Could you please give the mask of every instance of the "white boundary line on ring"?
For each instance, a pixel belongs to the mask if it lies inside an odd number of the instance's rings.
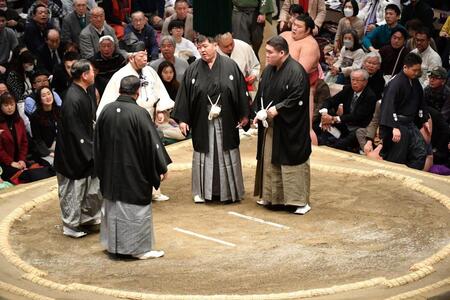
[[[210,237],[200,234],[190,231],[176,227],[175,226],[174,230],[179,232],[187,234],[193,236],[212,241],[228,246],[232,247],[236,247],[236,244],[235,244],[221,240],[214,238]]]
[[[290,229],[290,227],[280,224],[279,224],[261,219],[245,215],[236,212],[230,211],[229,210],[228,214],[232,215],[249,220],[276,227],[284,229]]]

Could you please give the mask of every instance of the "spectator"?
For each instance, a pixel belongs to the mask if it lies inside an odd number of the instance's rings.
[[[55,70],[52,82],[52,86],[56,93],[60,95],[64,98],[65,93],[68,88],[72,83],[71,72],[71,68],[74,62],[80,59],[79,53],[70,51],[65,53],[63,59],[63,63],[55,67]]]
[[[25,20],[21,18],[16,10],[7,7],[7,1],[5,0],[0,0],[0,10],[5,12],[6,18],[6,26],[11,29],[18,33],[23,33],[23,32],[25,28]]]
[[[304,11],[308,12],[309,16],[314,20],[315,25],[312,31],[312,35],[317,35],[326,17],[326,6],[324,0],[300,0],[302,1],[294,0],[285,0],[280,12],[280,28],[283,28],[285,23],[289,22],[289,16],[288,12],[291,5],[300,3]]]
[[[377,100],[375,95],[368,85],[369,75],[367,71],[361,69],[352,71],[351,76],[351,86],[345,86],[343,90],[334,96],[324,102],[322,108],[319,112],[322,114],[321,119],[321,131],[317,123],[315,126],[316,134],[318,135],[319,145],[325,145],[348,151],[353,151],[358,148],[356,136],[356,130],[367,126],[370,122],[372,118]],[[332,127],[336,128],[340,132],[333,134]]]
[[[413,20],[409,20],[406,24],[406,28],[408,32],[409,38],[406,44],[406,48],[410,50],[415,49],[416,47],[415,35],[417,31],[422,29],[424,26],[422,22],[420,20],[416,19],[411,19]],[[437,51],[437,46],[433,38],[431,36],[430,41],[430,45],[433,49]]]
[[[0,81],[0,96],[6,92],[8,92],[8,89],[6,83],[2,81]]]
[[[342,40],[341,42],[343,46],[340,51],[340,54],[338,59],[334,64],[330,66],[330,73],[335,76],[338,76],[336,83],[339,84],[348,84],[350,81],[350,73],[354,70],[360,69],[361,68],[364,56],[364,52],[360,44],[357,32],[352,29],[347,29],[342,34]]]
[[[37,96],[36,109],[33,113],[30,118],[31,125],[33,146],[31,149],[33,159],[42,165],[48,164],[53,165],[54,154],[57,131],[57,124],[60,119],[60,109],[55,100],[55,95],[47,85],[38,89],[36,93]]]
[[[53,73],[55,67],[62,62],[63,50],[61,46],[61,42],[60,35],[58,31],[54,29],[50,29],[46,34],[45,43],[37,52],[38,60],[40,65],[44,68],[51,74]]]
[[[50,29],[54,28],[53,22],[50,22],[49,15],[49,11],[47,7],[43,4],[37,4],[32,11],[32,19],[26,24],[24,36],[25,43],[27,47],[30,51],[35,52],[41,47],[45,44],[45,33]]]
[[[167,61],[164,61],[160,63],[158,67],[157,72],[165,87],[171,99],[175,99],[180,85],[179,81],[176,78],[176,71],[174,66],[171,62]]]
[[[428,83],[428,72],[432,69],[437,66],[442,66],[442,62],[439,54],[430,47],[430,34],[428,29],[424,28],[417,31],[415,36],[416,44],[416,48],[410,52],[417,54],[421,57],[422,61],[421,70],[422,74],[419,80],[424,88]]]
[[[398,6],[394,4],[388,4],[385,9],[385,16],[386,24],[377,27],[373,30],[368,33],[363,39],[363,44],[365,48],[371,51],[375,51],[388,44],[393,30],[399,27],[404,27],[398,23],[400,16],[400,10]]]
[[[409,51],[406,47],[407,33],[403,28],[399,27],[392,31],[391,39],[390,40],[390,44],[382,47],[379,52],[380,56],[384,58],[381,65],[381,69],[385,77],[385,81],[389,81],[391,77],[400,72],[403,66],[403,62],[404,58]]]
[[[73,42],[79,45],[79,37],[82,30],[88,25],[88,21],[90,18],[90,12],[88,12],[88,4],[87,0],[73,0],[73,6],[74,10],[70,13],[65,16],[63,22],[62,27],[62,31],[61,35],[62,43],[65,44],[69,42]]]
[[[105,13],[102,7],[96,7],[91,11],[91,15],[90,24],[85,27],[81,32],[80,37],[80,53],[82,58],[91,59],[99,50],[99,38],[105,35],[109,35],[113,37],[116,49],[119,49],[118,40],[115,34],[114,29],[105,22]],[[126,57],[126,53],[122,51],[120,53]]]
[[[27,19],[27,23],[31,22],[32,18],[35,14],[35,8],[41,4],[48,8],[48,18],[51,22],[53,26],[59,30],[60,30],[61,26],[60,28],[61,21],[63,17],[62,5],[52,0],[36,0],[30,7],[27,14],[28,15]]]
[[[99,41],[99,52],[97,52],[91,60],[92,63],[96,71],[95,85],[100,95],[101,96],[112,75],[126,64],[126,60],[115,48],[114,39],[110,36],[106,35],[101,37]]]
[[[295,19],[300,15],[304,13],[304,11],[303,7],[298,4],[291,4],[289,8],[289,15],[287,16],[289,20],[290,21],[286,22],[282,20],[280,20],[277,26],[278,35],[279,34],[285,31],[290,31],[292,28],[292,24]],[[280,26],[283,25],[283,27]]]
[[[33,73],[34,69],[36,65],[36,60],[30,51],[26,50],[19,55],[18,59],[16,64],[12,66],[11,70],[8,74],[7,78],[7,82],[8,88],[16,100],[20,102],[24,100],[32,91],[31,77]]]
[[[401,16],[400,23],[404,25],[411,19],[419,19],[428,30],[433,30],[434,14],[432,9],[425,0],[411,0],[403,2],[403,10]]]
[[[345,0],[343,6],[343,11],[344,17],[340,19],[338,25],[335,37],[335,52],[339,51],[342,47],[342,35],[346,30],[352,29],[357,32],[357,37],[358,43],[362,38],[364,34],[364,24],[362,20],[357,17],[359,10],[356,0]]]
[[[441,29],[439,33],[438,44],[438,53],[440,54],[443,64],[444,67],[449,68],[449,60],[448,60],[450,53],[450,15]]]
[[[169,23],[168,31],[169,29],[170,35],[176,40],[175,56],[186,59],[189,63],[193,61],[200,58],[200,54],[198,51],[196,46],[189,40],[183,37],[184,27],[182,21],[174,20]]]
[[[144,42],[148,55],[148,61],[154,60],[158,59],[159,49],[156,39],[156,34],[155,30],[151,26],[147,24],[147,20],[143,12],[137,11],[131,14],[131,24],[128,24],[125,30],[124,44],[128,45],[132,45],[138,41]]]
[[[4,77],[6,74],[6,70],[8,61],[13,50],[18,45],[18,41],[15,32],[11,29],[7,27],[7,23],[6,14],[4,11],[0,10],[0,77]],[[1,2],[5,0],[0,0]]]
[[[63,11],[63,15],[66,16],[69,14],[70,14],[76,9],[74,5],[75,1],[71,0],[61,0],[62,4]],[[95,0],[87,0],[87,9],[90,10],[98,6]]]
[[[363,68],[369,73],[369,77],[368,84],[376,95],[376,99],[381,99],[382,95],[385,85],[385,81],[382,73],[380,68],[382,61],[381,56],[376,52],[371,52],[366,54],[363,61]]]
[[[386,24],[385,17],[385,10],[388,4],[392,4],[397,5],[400,9],[402,0],[367,0],[365,5],[361,8],[359,12],[358,17],[364,21],[365,33],[372,31],[376,26],[380,26]]]
[[[44,87],[50,87],[49,78],[49,73],[44,69],[39,69],[34,72],[32,78],[31,76],[33,92],[25,99],[25,112],[27,116],[31,116],[37,108],[37,104],[39,101],[39,96],[36,91]],[[55,103],[58,107],[62,105],[62,99],[57,93],[52,91],[54,97]],[[29,132],[31,133],[31,129]],[[27,130],[28,132],[28,127]]]
[[[383,141],[382,157],[386,160],[402,164],[406,164],[409,167],[422,170],[425,164],[427,153],[424,140],[416,124],[427,127],[428,114],[425,101],[423,97],[423,89],[418,79],[421,69],[422,59],[416,53],[409,53],[404,60],[404,66],[402,71],[390,81],[386,88],[381,105],[380,124],[380,135]]]
[[[169,25],[172,20],[178,20],[182,22],[183,26],[183,36],[190,41],[194,41],[193,18],[192,14],[188,13],[189,5],[187,0],[175,0],[175,14],[165,19],[162,28],[162,35],[169,35],[170,33]]]
[[[24,122],[20,117],[17,108],[17,103],[15,97],[11,94],[6,92],[0,96],[0,166],[3,170],[2,178],[8,181],[17,173],[27,167],[26,160],[28,152],[28,142]]]
[[[105,11],[106,21],[114,30],[118,39],[122,40],[125,34],[125,28],[129,22],[129,17],[131,13],[131,0],[103,0],[102,5]]]
[[[156,72],[159,66],[162,62],[167,61],[171,62],[174,66],[176,71],[176,79],[181,82],[185,72],[189,65],[186,60],[179,58],[175,56],[176,40],[171,36],[162,36],[161,39],[160,50],[161,48],[161,53],[163,57],[158,59],[151,62],[150,65]]]
[[[132,0],[133,11],[142,11],[146,16],[151,25],[156,29],[161,30],[163,22],[164,14],[164,10],[165,0]]]

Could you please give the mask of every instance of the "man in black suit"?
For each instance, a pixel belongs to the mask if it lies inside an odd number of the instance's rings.
[[[325,101],[319,111],[322,114],[320,124],[315,123],[315,130],[319,140],[319,145],[326,145],[343,150],[352,151],[357,149],[356,130],[367,126],[370,122],[374,112],[377,99],[372,90],[367,86],[369,75],[366,70],[356,70],[351,73],[351,85],[344,87],[342,91]]]
[[[40,47],[45,44],[45,39],[44,39],[46,31],[54,28],[53,24],[49,20],[49,12],[47,7],[43,4],[39,4],[34,7],[32,14],[32,20],[26,24],[24,36],[25,43],[27,47],[31,52],[35,54]]]
[[[54,29],[50,29],[47,33],[45,39],[45,44],[41,46],[38,50],[38,54],[39,64],[44,68],[52,75],[55,67],[55,66],[61,63],[63,58],[63,52],[60,46],[61,42],[60,35],[58,31]]]
[[[61,35],[62,43],[65,44],[68,42],[72,42],[78,44],[79,44],[79,36],[81,32],[89,23],[90,18],[90,14],[88,11],[88,5],[87,0],[74,0],[73,3],[74,11],[65,16],[63,22]]]

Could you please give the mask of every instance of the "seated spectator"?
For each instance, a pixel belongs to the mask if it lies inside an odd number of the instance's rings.
[[[3,170],[2,178],[11,182],[11,178],[18,172],[27,168],[26,159],[28,152],[28,142],[24,123],[20,117],[16,105],[16,100],[12,94],[5,93],[0,96],[0,166]]]
[[[381,65],[381,70],[385,77],[385,81],[389,81],[391,77],[400,72],[403,66],[403,62],[404,58],[409,51],[406,47],[407,32],[403,28],[399,27],[392,31],[391,39],[390,40],[390,44],[385,46],[381,48],[379,52],[380,56],[384,58]]]
[[[151,62],[150,65],[156,72],[159,66],[162,62],[167,61],[171,62],[174,66],[176,71],[176,78],[180,83],[182,79],[186,70],[189,66],[188,62],[184,59],[179,58],[175,56],[175,52],[176,44],[175,40],[171,35],[161,37],[160,47],[161,53],[163,57],[158,59]]]
[[[82,58],[91,59],[99,50],[99,38],[105,35],[109,35],[113,37],[116,49],[119,49],[118,40],[115,34],[114,29],[105,22],[105,14],[103,8],[99,7],[95,7],[91,12],[91,16],[90,23],[81,31],[80,38],[80,53]],[[121,54],[125,57],[127,56],[126,52],[120,51]]]
[[[314,95],[314,104],[313,119],[313,123],[317,121],[318,119],[320,122],[320,115],[319,110],[322,106],[324,101],[329,98],[331,97],[330,90],[330,88],[326,82],[322,79],[318,79],[317,84],[316,91]]]
[[[388,4],[385,9],[385,16],[386,24],[377,27],[373,30],[366,34],[363,40],[363,44],[365,48],[371,51],[375,51],[379,49],[385,45],[389,44],[391,35],[393,30],[398,27],[404,27],[398,23],[400,16],[400,10],[398,6],[394,4]]]
[[[290,17],[289,16],[289,9],[292,4],[300,4],[304,11],[308,12],[309,16],[313,19],[315,24],[312,30],[311,34],[315,36],[318,35],[326,16],[326,6],[324,0],[303,0],[299,1],[297,0],[285,0],[281,9],[279,18],[280,20],[280,28],[283,28],[287,22],[289,22]]]
[[[50,20],[49,15],[49,9],[43,4],[37,4],[32,11],[32,19],[26,24],[25,28],[24,37],[25,43],[27,47],[30,51],[35,52],[41,47],[45,44],[45,33],[49,30],[55,27]]]
[[[54,29],[50,29],[46,34],[45,43],[37,52],[37,56],[38,60],[40,66],[44,68],[51,74],[53,73],[55,67],[62,62],[63,52],[61,45],[60,35],[58,31]]]
[[[91,60],[92,63],[96,71],[95,85],[101,97],[106,86],[113,74],[121,68],[127,64],[125,59],[115,48],[114,39],[110,36],[106,35],[101,37],[99,41],[99,50]]]
[[[44,69],[37,69],[33,74],[31,78],[32,82],[32,88],[33,88],[32,92],[25,100],[25,113],[27,116],[31,116],[37,108],[37,103],[39,99],[37,92],[40,89],[44,87],[50,87],[49,76],[51,75]],[[56,105],[61,106],[62,104],[62,100],[60,96],[55,92],[53,92],[55,100]],[[28,127],[27,130],[28,132]]]
[[[80,55],[76,52],[69,51],[65,53],[63,59],[63,63],[55,67],[55,72],[54,70],[53,78],[51,84],[56,93],[64,97],[66,91],[72,83],[71,72],[71,68],[74,62],[80,59]]]
[[[365,32],[366,33],[370,32],[378,26],[386,24],[385,17],[385,10],[387,5],[392,4],[397,5],[400,9],[402,0],[360,0],[361,5],[360,10],[358,16],[364,22]]]
[[[401,16],[400,23],[404,25],[411,19],[419,19],[425,27],[429,30],[433,30],[434,14],[432,8],[428,5],[427,1],[421,0],[412,0],[408,1],[403,1],[403,10]]]
[[[382,98],[382,94],[385,86],[385,81],[382,73],[380,68],[382,61],[381,56],[376,52],[371,52],[366,54],[363,61],[363,68],[369,73],[369,77],[368,84],[369,86],[375,94],[378,100]]]
[[[7,63],[8,63],[11,54],[14,48],[18,46],[18,41],[15,32],[11,29],[6,26],[7,23],[6,14],[4,11],[0,10],[0,79],[6,76]],[[1,2],[5,0],[0,0]]]
[[[169,29],[170,35],[176,40],[175,56],[186,59],[189,63],[193,61],[200,58],[200,54],[197,49],[195,45],[189,40],[183,37],[184,25],[181,20],[174,20],[169,23],[168,31]]]
[[[129,22],[129,17],[131,13],[131,0],[103,0],[102,5],[104,9],[106,18],[106,22],[113,28],[118,39],[121,41],[125,34],[125,28]]]
[[[409,167],[422,170],[424,167],[427,156],[427,152],[425,142],[417,126],[424,127],[428,127],[428,114],[421,84],[417,78],[421,71],[422,58],[414,53],[408,53],[404,60],[404,66],[401,72],[396,75],[389,83],[385,89],[381,105],[380,122],[380,135],[383,141],[382,157],[386,160],[397,163],[405,164]]]
[[[183,37],[193,42],[195,36],[193,28],[193,15],[188,12],[189,6],[187,0],[176,0],[174,8],[175,8],[175,14],[165,19],[162,28],[162,35],[169,35],[170,33],[169,24],[174,20],[179,20],[184,25],[182,26],[183,32]]]
[[[406,28],[408,32],[409,38],[407,41],[406,46],[407,49],[411,50],[416,48],[416,43],[415,36],[417,31],[422,29],[424,26],[422,22],[420,20],[416,19],[411,19],[413,20],[409,20],[406,24]],[[430,44],[431,48],[437,51],[437,46],[433,38],[431,36],[430,40]]]
[[[356,130],[367,126],[371,120],[375,109],[376,101],[376,97],[368,85],[369,74],[364,70],[354,70],[351,74],[351,86],[345,86],[343,90],[334,96],[326,100],[319,111],[321,114],[321,125],[316,123],[314,127],[319,141],[319,145],[325,145],[348,151],[355,151],[358,147],[356,136]]]
[[[48,13],[49,15],[48,17],[50,21],[56,29],[60,30],[60,26],[63,16],[62,5],[52,0],[36,0],[30,7],[27,14],[28,15],[27,19],[27,23],[31,22],[35,7],[41,4],[45,5],[48,9]]]
[[[438,53],[440,54],[443,64],[444,68],[448,68],[450,67],[449,63],[450,47],[450,16],[448,16],[446,21],[439,33],[438,44]]]
[[[79,37],[82,30],[87,26],[90,19],[90,13],[88,10],[88,4],[87,0],[73,0],[73,11],[66,15],[64,18],[62,26],[61,39],[64,45],[69,42],[73,42],[79,45]]]
[[[147,52],[148,56],[148,61],[154,60],[158,59],[159,52],[159,48],[156,39],[156,34],[155,30],[151,26],[147,24],[147,20],[143,12],[137,11],[131,14],[131,24],[128,24],[125,30],[125,36],[123,42],[127,45],[132,45],[139,41],[144,42]]]
[[[8,92],[8,89],[6,83],[4,81],[0,81],[0,96],[6,92]]]
[[[163,18],[165,18],[165,0],[133,0],[132,3],[133,11],[141,11],[145,14],[148,21],[152,27],[159,31],[162,29],[163,22]]]
[[[56,140],[57,128],[57,123],[59,122],[60,114],[60,109],[55,100],[55,96],[49,87],[44,86],[38,89],[36,93],[37,97],[36,109],[33,113],[30,118],[32,134],[32,143],[33,147],[30,147],[33,159],[37,162],[43,165],[49,164],[53,166],[53,160]]]
[[[63,15],[66,16],[70,14],[75,10],[76,10],[75,5],[75,1],[71,0],[61,0],[62,3]],[[87,0],[86,5],[86,6],[89,11],[98,6],[96,1],[94,0]]]
[[[378,133],[379,124],[380,118],[381,104],[381,100],[377,100],[375,108],[374,113],[370,122],[368,126],[364,128],[358,128],[356,131],[356,137],[358,141],[360,148],[360,153],[367,155],[375,150],[378,145],[381,145],[380,140]],[[381,148],[377,149],[381,151]]]
[[[352,29],[347,29],[342,34],[342,41],[343,47],[341,48],[339,56],[336,62],[330,66],[330,70],[329,71],[333,76],[337,76],[336,84],[350,84],[350,75],[353,70],[360,69],[362,65],[364,56],[365,54],[359,42],[359,39],[356,31]]]
[[[165,110],[167,111],[158,112],[155,121],[155,125],[157,126],[158,130],[162,132],[164,138],[177,141],[186,139],[179,128],[179,126],[174,120],[170,118],[170,110]],[[176,78],[176,72],[173,64],[167,61],[163,61],[159,66],[157,72],[167,91],[171,99],[175,99],[180,84],[179,83]]]
[[[7,1],[5,0],[0,0],[0,11],[4,11],[5,12],[6,20],[6,26],[11,29],[18,33],[23,33],[23,32],[25,28],[25,20],[21,18],[17,11],[15,9],[9,8],[7,6]]]
[[[435,67],[442,66],[442,62],[439,54],[430,47],[430,34],[428,29],[424,28],[417,31],[415,36],[416,44],[416,48],[411,51],[411,53],[414,53],[420,56],[422,60],[421,70],[422,74],[419,80],[424,88],[428,83],[428,72]]]
[[[295,19],[300,15],[304,13],[304,11],[303,7],[298,4],[293,4],[289,6],[288,18],[289,22],[286,22],[280,19],[279,24],[278,22],[277,28],[278,34],[279,34],[286,31],[290,31],[292,28],[292,24]],[[283,27],[280,26],[283,25]]]
[[[20,102],[24,100],[32,91],[31,77],[36,66],[36,59],[30,51],[26,50],[19,55],[16,63],[12,66],[11,70],[8,74],[7,79],[7,85],[9,90],[16,100]]]
[[[364,34],[364,24],[362,20],[357,17],[359,10],[356,0],[345,0],[343,6],[343,10],[344,17],[340,19],[338,25],[335,37],[335,51],[337,52],[341,50],[342,46],[342,36],[344,32],[352,29],[357,32],[357,37],[358,43],[362,38]]]

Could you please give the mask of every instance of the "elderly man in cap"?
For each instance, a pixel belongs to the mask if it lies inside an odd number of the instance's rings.
[[[135,75],[140,79],[141,85],[136,103],[148,111],[153,120],[162,118],[163,116],[162,112],[169,109],[173,108],[174,104],[157,73],[151,67],[147,65],[148,59],[144,42],[137,42],[134,51],[128,58],[128,63],[113,75],[107,85],[103,94],[97,110],[97,116],[99,116],[105,106],[118,98],[121,79],[129,75]],[[169,197],[160,193],[157,189],[152,196],[153,200],[158,201],[164,201],[169,200]]]
[[[450,128],[450,87],[446,83],[448,76],[446,69],[439,66],[433,68],[428,75],[429,83],[424,90],[424,98],[427,104],[428,108],[433,124],[431,143],[433,147],[434,162],[437,164],[448,163],[449,156]]]

